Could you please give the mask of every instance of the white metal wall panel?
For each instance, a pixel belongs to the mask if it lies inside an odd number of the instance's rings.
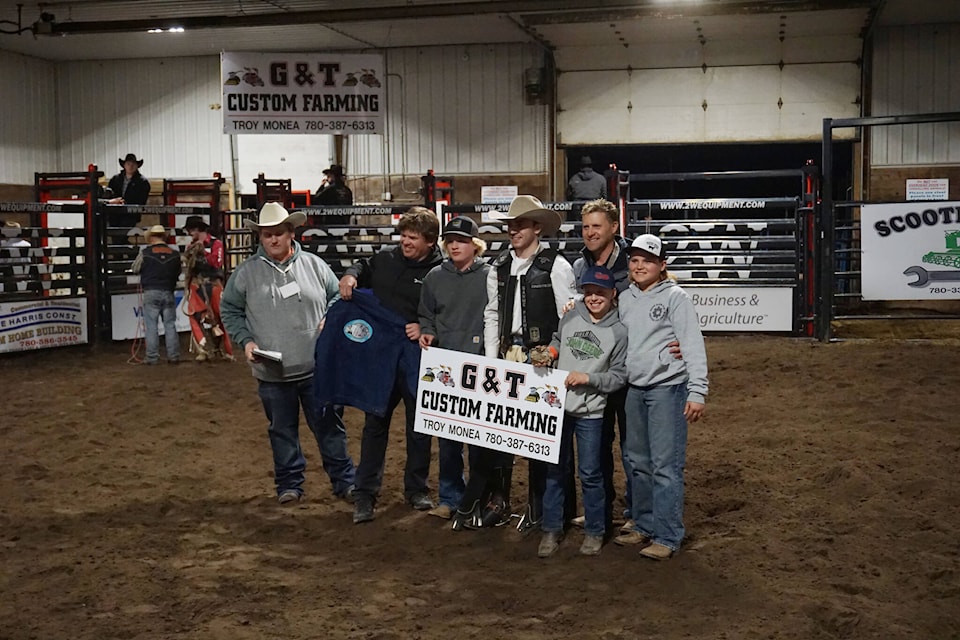
[[[56,82],[55,65],[38,59],[0,51],[0,138],[0,183],[15,184],[34,184],[34,172],[55,172],[60,170],[57,161],[56,100]]]
[[[960,111],[960,22],[950,24],[895,27],[878,29],[875,36],[873,70],[873,95],[871,115],[878,116]],[[872,127],[869,133],[871,142],[871,163],[874,167],[921,164],[960,163],[960,122]]]
[[[353,175],[392,173],[418,176],[433,168],[437,174],[502,173],[542,173],[548,171],[547,106],[526,105],[524,99],[524,70],[543,66],[543,52],[531,45],[474,45],[470,46],[392,49],[387,52],[388,120],[387,134],[382,139],[372,136],[355,136],[349,139],[348,162]]]
[[[823,117],[855,117],[860,114],[857,103],[860,69],[853,63],[773,66],[741,66],[700,69],[690,68],[562,73],[559,82],[560,107],[558,122],[561,143],[568,145],[587,144],[692,143],[750,141],[816,140],[821,138]]]
[[[643,19],[627,24],[591,24],[593,40],[572,38],[573,46],[559,46],[556,52],[558,70],[558,133],[563,145],[736,142],[741,141],[813,141],[822,136],[822,118],[858,117],[861,76],[859,65],[862,44],[858,34],[866,16],[862,10],[776,14]],[[608,44],[592,46],[604,29],[610,30]],[[837,137],[853,137],[854,132],[838,132]]]
[[[63,170],[79,170],[94,162],[109,176],[119,171],[118,158],[131,151],[144,159],[143,174],[148,177],[206,178],[219,171],[228,179],[231,175],[229,139],[222,134],[218,57],[179,58],[73,62],[58,65],[60,140],[60,157]]]

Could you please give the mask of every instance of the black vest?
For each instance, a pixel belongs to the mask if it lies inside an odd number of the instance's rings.
[[[558,253],[553,248],[546,248],[536,255],[527,273],[519,277],[521,289],[522,338],[524,347],[529,348],[535,346],[549,344],[559,325],[559,321],[551,278],[551,272]],[[493,266],[497,273],[500,340],[500,356],[510,346],[512,339],[511,334],[513,318],[513,309],[517,279],[510,276],[512,257],[508,249],[494,260]]]

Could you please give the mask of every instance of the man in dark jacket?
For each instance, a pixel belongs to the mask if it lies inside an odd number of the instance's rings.
[[[114,195],[112,199],[108,200],[108,204],[145,205],[150,192],[150,182],[138,171],[143,164],[143,159],[138,159],[134,153],[129,153],[122,159],[118,159],[123,171],[113,176],[107,185]]]
[[[583,156],[580,161],[581,168],[569,181],[566,195],[569,200],[591,200],[607,197],[607,187],[605,178],[592,170],[592,159],[588,156]]]
[[[346,186],[344,174],[342,166],[335,164],[323,172],[324,176],[324,181],[314,195],[311,201],[311,205],[352,205],[353,201],[353,195],[351,190]]]
[[[342,299],[351,300],[355,288],[370,288],[383,305],[406,320],[405,333],[413,349],[419,349],[420,328],[418,310],[423,279],[430,270],[441,263],[442,257],[436,246],[439,234],[439,224],[435,213],[422,207],[413,207],[403,215],[397,227],[401,245],[382,250],[370,258],[360,260],[350,266],[338,284]],[[374,506],[381,487],[391,415],[402,398],[405,407],[407,455],[404,477],[404,493],[409,504],[418,510],[430,510],[435,506],[428,494],[427,481],[430,462],[431,436],[414,432],[416,389],[410,389],[403,375],[396,375],[394,380],[389,403],[384,417],[366,412],[362,437],[361,454],[356,479],[354,523],[368,522],[374,518]]]
[[[132,266],[133,273],[140,274],[140,284],[142,289],[146,352],[144,363],[148,365],[156,365],[159,361],[159,346],[158,321],[162,316],[164,327],[164,337],[168,363],[175,364],[179,363],[180,353],[179,339],[176,329],[176,306],[174,293],[181,273],[181,253],[174,247],[167,245],[167,230],[161,225],[155,225],[147,230],[145,235],[148,245],[139,253]]]

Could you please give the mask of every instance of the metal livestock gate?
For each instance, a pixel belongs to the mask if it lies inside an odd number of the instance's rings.
[[[866,205],[892,203],[834,198],[833,129],[857,128],[960,121],[960,112],[840,119],[823,119],[822,194],[821,215],[816,217],[813,237],[817,240],[818,250],[815,255],[817,277],[816,298],[816,337],[825,342],[832,339],[832,321],[837,320],[903,320],[960,319],[956,313],[919,313],[891,314],[885,311],[869,308],[862,297],[863,257],[861,218],[861,208]],[[935,210],[939,221],[944,221],[936,203],[917,202],[918,207],[926,212]],[[947,272],[955,280],[960,280],[960,271]],[[918,225],[929,224],[918,217]],[[953,222],[960,228],[960,221],[955,217]],[[959,298],[955,293],[952,299]]]

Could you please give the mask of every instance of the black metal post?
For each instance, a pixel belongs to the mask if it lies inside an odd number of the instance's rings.
[[[834,236],[833,183],[832,175],[833,157],[832,138],[833,122],[830,117],[823,120],[821,203],[819,222],[815,227],[819,232],[815,234],[814,241],[819,243],[819,249],[816,253],[818,259],[816,265],[819,285],[818,298],[818,309],[815,325],[817,337],[821,342],[828,342],[831,337],[831,328],[833,297],[834,259]]]

